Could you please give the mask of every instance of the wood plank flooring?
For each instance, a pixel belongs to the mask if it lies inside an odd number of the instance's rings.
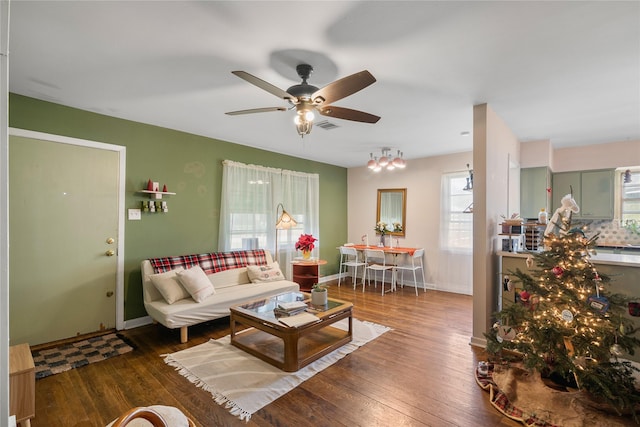
[[[36,384],[36,417],[32,421],[33,427],[104,426],[132,407],[159,404],[178,407],[200,426],[406,426],[520,426],[520,424],[503,416],[489,404],[489,395],[476,384],[473,373],[478,360],[484,360],[483,351],[469,345],[472,328],[472,298],[468,296],[432,291],[415,293],[409,286],[381,297],[379,289],[353,290],[350,282],[339,287],[334,282],[328,287],[330,296],[354,302],[354,317],[388,326],[394,329],[352,353],[253,415],[248,424],[231,415],[225,408],[215,403],[209,393],[196,387],[163,362],[161,355],[177,351],[229,334],[228,317],[189,328],[189,343],[179,344],[179,330],[169,330],[160,325],[150,325],[122,332],[137,347],[133,352],[39,380]]]

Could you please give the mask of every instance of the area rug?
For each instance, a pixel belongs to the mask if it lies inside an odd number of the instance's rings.
[[[126,342],[122,337],[115,333],[111,333],[47,349],[33,351],[32,354],[35,366],[35,375],[36,379],[41,379],[56,374],[87,365],[94,362],[100,361],[132,351],[133,347]]]
[[[475,377],[478,385],[489,392],[490,403],[500,412],[512,419],[520,422],[525,426],[548,427],[620,427],[636,425],[630,417],[621,417],[597,409],[584,391],[561,391],[550,388],[542,382],[539,373],[527,371],[518,366],[496,366],[490,365],[487,373],[482,372],[477,368],[475,372]]]
[[[391,329],[378,324],[353,319],[353,340],[296,372],[285,372],[231,345],[229,336],[202,344],[168,355],[163,355],[165,363],[177,369],[179,373],[197,386],[211,393],[217,404],[224,405],[234,415],[244,420],[248,421],[253,413],[290,391],[303,382],[362,346]],[[348,327],[347,318],[332,325],[345,331]]]

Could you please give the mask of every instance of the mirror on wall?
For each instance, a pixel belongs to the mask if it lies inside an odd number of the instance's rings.
[[[406,223],[405,225],[406,213],[406,188],[399,188],[397,189],[378,189],[377,200],[377,210],[376,223],[381,221],[387,224],[387,229],[389,229],[389,234],[405,237]],[[400,223],[403,231],[393,231],[393,223]]]

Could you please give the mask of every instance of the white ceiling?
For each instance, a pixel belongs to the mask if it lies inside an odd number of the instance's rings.
[[[403,151],[408,159],[472,150],[472,137],[460,134],[473,128],[472,107],[487,102],[521,141],[549,139],[554,148],[640,139],[640,1],[539,1],[533,2],[353,1],[103,1],[13,1],[10,12],[10,92],[114,116],[345,167],[361,166],[384,146]],[[282,100],[231,74],[232,70],[244,70],[283,89],[299,82],[294,65],[308,61],[316,68],[308,83],[319,87],[367,68],[378,82],[334,104],[382,116],[376,125],[333,119],[328,120],[339,127],[329,130],[316,127],[302,140],[293,128],[293,111],[230,116],[224,112],[251,108],[287,106]]]

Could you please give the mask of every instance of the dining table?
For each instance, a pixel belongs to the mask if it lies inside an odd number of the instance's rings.
[[[398,247],[370,245],[352,244],[354,245],[345,245],[345,246],[354,248],[359,251],[363,251],[367,249],[374,250],[382,250],[386,254],[393,255],[393,265],[397,267],[397,257],[400,255],[404,255],[413,256],[414,252],[420,248],[402,247]],[[394,267],[393,271],[392,282],[392,290],[395,290],[395,283],[397,280],[397,271]]]
[[[402,247],[398,247],[384,246],[384,247],[373,245],[363,245],[355,244],[353,245],[345,245],[345,246],[354,248],[359,251],[363,251],[366,249],[378,250],[382,250],[386,253],[392,254],[396,255],[405,254],[412,256],[418,248]]]

